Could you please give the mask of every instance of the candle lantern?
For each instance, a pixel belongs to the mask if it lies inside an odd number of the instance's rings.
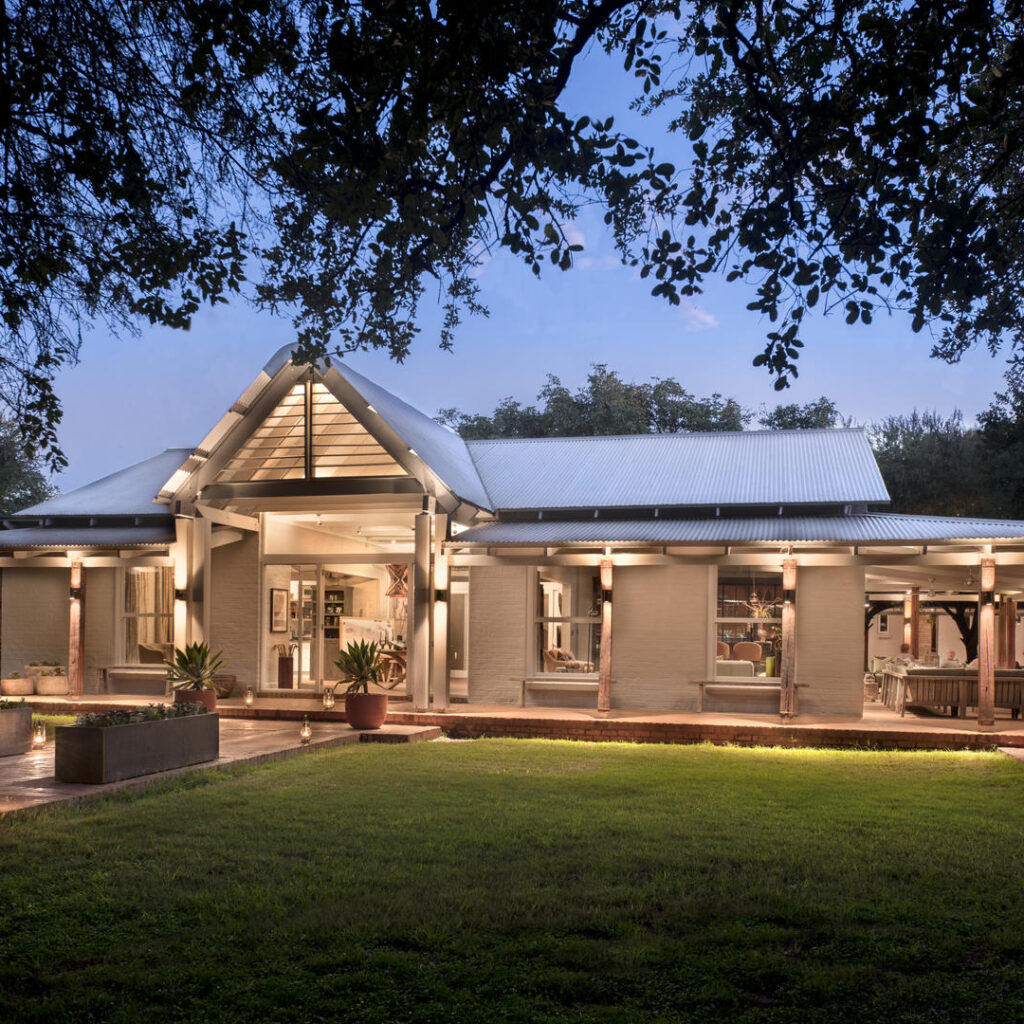
[[[33,734],[33,746],[37,748],[42,747],[46,741],[46,725],[42,720],[38,720],[34,723]]]
[[[334,708],[335,704],[335,692],[333,687],[325,687],[322,694],[323,704],[323,708],[326,710],[330,710]]]
[[[302,745],[307,745],[311,742],[312,730],[309,721],[308,716],[304,716],[303,723],[300,732],[300,738]]]
[[[244,700],[245,705],[250,707],[254,704],[255,696],[254,688],[250,686],[245,689]]]

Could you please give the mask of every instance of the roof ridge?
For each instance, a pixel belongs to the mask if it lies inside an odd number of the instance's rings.
[[[467,446],[487,444],[535,443],[546,443],[562,441],[608,441],[630,439],[669,439],[701,437],[747,437],[767,435],[773,436],[846,433],[866,433],[866,427],[834,427],[830,428],[799,428],[779,430],[765,428],[749,430],[687,431],[589,435],[558,435],[542,437],[512,437],[464,439]]]

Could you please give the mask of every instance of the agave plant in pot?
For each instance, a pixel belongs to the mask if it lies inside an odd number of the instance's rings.
[[[207,644],[197,642],[175,650],[173,659],[163,662],[168,670],[167,680],[173,690],[176,703],[190,702],[203,704],[210,713],[216,710],[217,696],[213,680],[222,665],[221,653],[213,654]]]
[[[350,643],[340,652],[335,664],[342,673],[342,682],[349,681],[345,694],[345,710],[348,724],[354,729],[377,729],[385,722],[388,706],[387,693],[371,693],[369,689],[370,683],[378,684],[383,669],[382,648],[378,643],[363,640]]]

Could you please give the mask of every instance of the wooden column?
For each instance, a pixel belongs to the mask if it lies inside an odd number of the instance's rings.
[[[783,561],[783,591],[780,683],[780,716],[791,717],[796,713],[796,598],[797,566],[796,559],[786,557]]]
[[[994,612],[995,563],[993,558],[987,557],[981,560],[978,617],[978,724],[981,728],[994,726],[995,714],[995,702],[994,685],[995,681]]]
[[[600,564],[601,604],[601,626],[600,657],[597,708],[599,712],[610,712],[612,656],[612,596],[613,574],[611,559],[603,559]]]
[[[189,538],[190,543],[189,554],[188,621],[187,635],[189,642],[210,642],[210,620],[211,602],[210,583],[212,523],[198,514],[193,522]]]
[[[429,703],[430,650],[430,596],[429,592],[430,570],[431,515],[425,512],[416,514],[414,524],[414,556],[412,598],[412,611],[413,627],[408,661],[413,709],[418,712],[427,711]]]
[[[997,655],[996,664],[998,668],[1011,669],[1016,666],[1016,602],[1007,595],[1001,595],[997,615]]]
[[[904,643],[909,645],[911,658],[917,659],[920,655],[920,588],[916,586],[911,588],[904,601]]]
[[[434,533],[434,567],[433,592],[431,679],[430,687],[433,711],[448,711],[450,704],[450,679],[448,655],[449,605],[450,600],[448,556],[441,551],[447,534],[447,515],[436,515]]]
[[[81,696],[84,690],[85,586],[84,568],[82,562],[72,562],[70,578],[69,640],[68,657],[68,672],[69,696],[73,699]]]

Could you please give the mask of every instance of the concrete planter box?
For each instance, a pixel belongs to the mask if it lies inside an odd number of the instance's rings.
[[[65,726],[56,728],[55,774],[57,781],[96,784],[117,781],[213,760],[219,756],[219,715],[203,714],[179,718],[103,727],[83,726]]]
[[[34,692],[34,680],[30,677],[22,677],[20,678],[7,678],[0,680],[0,695],[7,697],[32,695]]]
[[[32,708],[25,706],[0,710],[0,756],[5,756],[24,753],[31,749],[32,743]]]
[[[35,693],[38,695],[50,695],[55,696],[68,694],[69,690],[69,683],[67,675],[57,675],[51,676],[39,675],[35,681]]]

